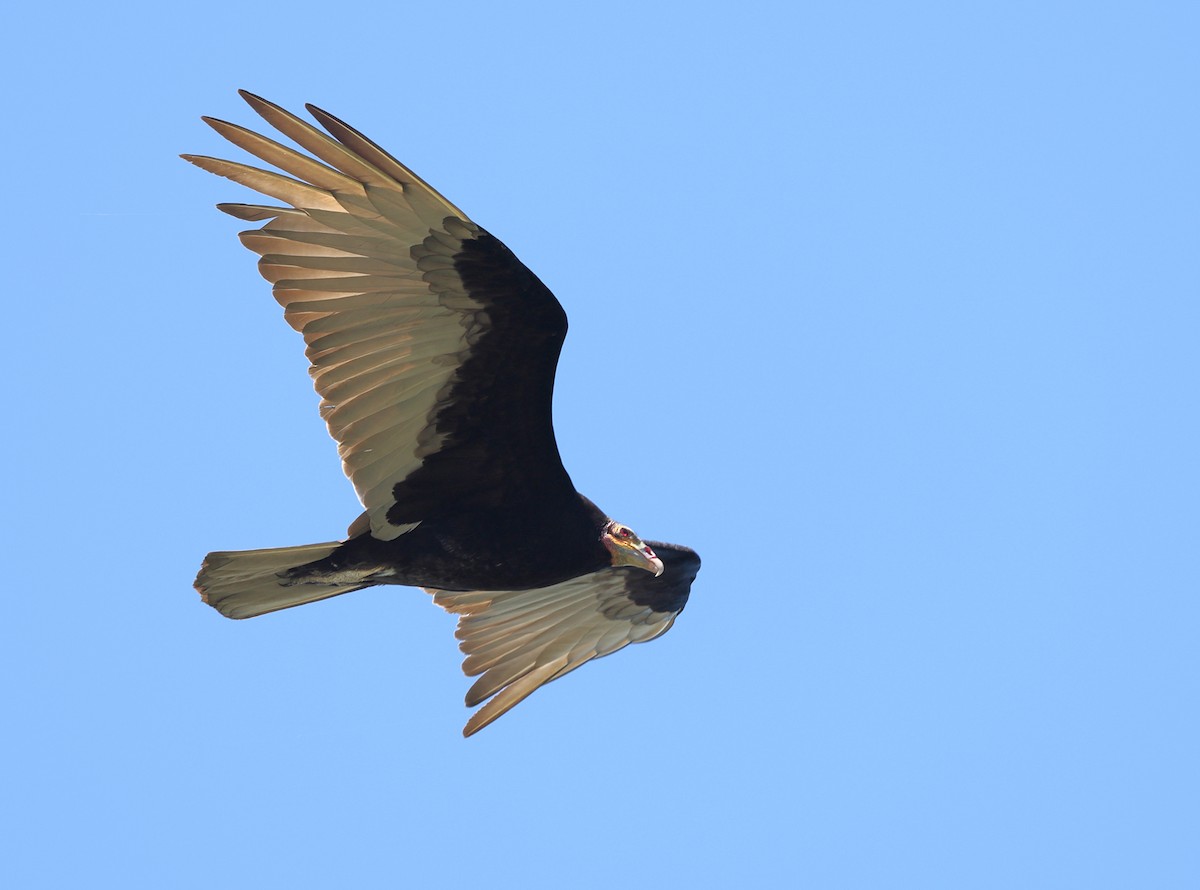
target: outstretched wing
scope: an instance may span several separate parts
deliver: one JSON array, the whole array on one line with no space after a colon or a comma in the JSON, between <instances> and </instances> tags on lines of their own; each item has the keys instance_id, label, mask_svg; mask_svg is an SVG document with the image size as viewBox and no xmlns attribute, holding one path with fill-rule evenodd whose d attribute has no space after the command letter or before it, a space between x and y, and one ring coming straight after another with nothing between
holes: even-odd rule
<instances>
[{"instance_id":1,"label":"outstretched wing","mask_svg":"<svg viewBox=\"0 0 1200 890\"><path fill-rule=\"evenodd\" d=\"M548 587L521 591L432 591L436 603L450 612L461 615L456 633L464 653L463 672L479 678L465 696L468 708L486 702L463 727L465 737L475 733L511 709L539 687L570 672L590 660L607 655L631 643L648 641L666 632L683 609L700 566L699 556L687 547L647 541L664 563L664 573L658 577L637 568L608 568Z\"/></svg>"},{"instance_id":2,"label":"outstretched wing","mask_svg":"<svg viewBox=\"0 0 1200 890\"><path fill-rule=\"evenodd\" d=\"M316 158L235 125L204 118L222 136L288 175L204 156L184 155L191 163L291 205L286 207L238 204L217 205L232 216L265 224L240 236L245 246L262 256L259 267L291 325L303 334L323 415L376 538L391 540L430 516L479 507L500 507L512 496L531 491L572 496L573 489L558 453L552 428L551 405L554 374L568 323L556 298L507 248L383 150L337 118L309 105L309 110L332 137L273 104L243 91L242 96L265 120Z\"/></svg>"}]
</instances>

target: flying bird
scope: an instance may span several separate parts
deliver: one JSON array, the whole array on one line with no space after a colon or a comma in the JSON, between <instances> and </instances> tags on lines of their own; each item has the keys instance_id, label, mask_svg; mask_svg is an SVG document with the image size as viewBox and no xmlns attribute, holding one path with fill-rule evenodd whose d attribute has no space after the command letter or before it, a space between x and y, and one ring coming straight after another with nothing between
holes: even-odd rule
<instances>
[{"instance_id":1,"label":"flying bird","mask_svg":"<svg viewBox=\"0 0 1200 890\"><path fill-rule=\"evenodd\" d=\"M593 659L664 634L684 608L701 560L691 548L643 539L577 492L560 458L552 424L553 382L568 319L554 295L507 247L373 142L326 111L305 106L326 132L254 94L240 91L253 110L308 155L237 125L204 117L220 135L282 173L206 156L182 155L185 160L288 205L220 204L222 212L262 225L239 236L254 253L289 324L303 335L323 417L364 510L342 540L294 547L208 553L194 583L203 600L229 618L248 618L381 584L424 587L441 607L460 616L457 631L466 675L479 677L465 697L468 708L482 704L462 730L468 736L495 720L540 687Z\"/></svg>"}]
</instances>

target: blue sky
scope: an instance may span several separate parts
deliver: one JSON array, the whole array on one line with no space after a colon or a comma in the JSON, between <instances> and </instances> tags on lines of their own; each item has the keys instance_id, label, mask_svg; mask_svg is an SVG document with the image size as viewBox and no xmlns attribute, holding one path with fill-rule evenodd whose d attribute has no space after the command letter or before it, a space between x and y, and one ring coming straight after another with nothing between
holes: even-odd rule
<instances>
[{"instance_id":1,"label":"blue sky","mask_svg":"<svg viewBox=\"0 0 1200 890\"><path fill-rule=\"evenodd\" d=\"M796 886L826 888L1195 887L1200 880L1197 422L1200 164L1196 7L1184 3L480 4L337 6L32 8L5 53L10 430L5 438L6 606L0 652L7 715L0 801L0 881L12 887ZM201 604L189 585L205 551L317 542L338 535L359 509L318 416L301 347L216 204L250 194L175 157L226 151L199 114L256 124L238 86L295 109L310 100L366 131L504 241L556 292L572 320L555 398L559 444L578 488L644 535L692 544L705 560L688 609L666 637L588 666L543 690L470 741L452 621L415 590L380 588L247 622L229 622Z\"/></svg>"}]
</instances>

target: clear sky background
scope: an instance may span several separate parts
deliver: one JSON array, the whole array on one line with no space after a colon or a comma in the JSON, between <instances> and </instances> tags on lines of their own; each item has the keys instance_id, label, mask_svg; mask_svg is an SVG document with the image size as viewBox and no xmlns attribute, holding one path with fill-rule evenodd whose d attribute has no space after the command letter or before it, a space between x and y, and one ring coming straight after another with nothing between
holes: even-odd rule
<instances>
[{"instance_id":1,"label":"clear sky background","mask_svg":"<svg viewBox=\"0 0 1200 890\"><path fill-rule=\"evenodd\" d=\"M0 883L7 887L172 888L797 886L819 888L1200 887L1200 607L1197 389L1200 324L1200 14L1191 2L285 4L32 6L11 20L3 58L8 421L4 467ZM199 114L257 124L238 86L296 109L311 100L366 131L503 240L557 293L571 320L555 401L559 444L578 488L644 535L692 544L705 560L689 606L670 634L572 673L468 741L453 621L414 589L376 589L251 621L231 623L200 603L190 584L205 551L306 543L338 536L359 510L317 412L301 347L215 202L249 200L250 192L185 165L176 154L226 152Z\"/></svg>"}]
</instances>

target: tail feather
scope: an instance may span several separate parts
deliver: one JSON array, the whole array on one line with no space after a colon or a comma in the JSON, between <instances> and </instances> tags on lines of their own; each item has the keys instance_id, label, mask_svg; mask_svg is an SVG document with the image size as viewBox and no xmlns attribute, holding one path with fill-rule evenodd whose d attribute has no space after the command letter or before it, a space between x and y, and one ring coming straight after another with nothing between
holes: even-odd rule
<instances>
[{"instance_id":1,"label":"tail feather","mask_svg":"<svg viewBox=\"0 0 1200 890\"><path fill-rule=\"evenodd\" d=\"M242 619L325 599L369 586L363 583L304 583L284 585L279 575L289 569L327 557L339 546L340 541L300 546L242 551L213 552L206 555L194 585L204 601L229 618Z\"/></svg>"}]
</instances>

